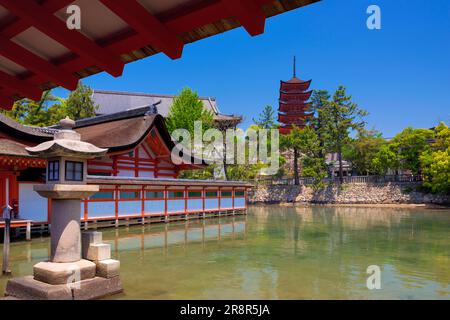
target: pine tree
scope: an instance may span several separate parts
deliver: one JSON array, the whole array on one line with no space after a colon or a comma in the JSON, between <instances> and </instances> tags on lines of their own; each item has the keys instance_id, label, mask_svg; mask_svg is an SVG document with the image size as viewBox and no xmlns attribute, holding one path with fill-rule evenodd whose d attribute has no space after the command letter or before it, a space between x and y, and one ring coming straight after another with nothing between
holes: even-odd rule
<instances>
[{"instance_id":1,"label":"pine tree","mask_svg":"<svg viewBox=\"0 0 450 320\"><path fill-rule=\"evenodd\" d=\"M259 128L266 129L270 129L274 127L276 123L275 112L272 106L268 105L267 105L259 116L258 120L253 119L253 121Z\"/></svg>"},{"instance_id":2,"label":"pine tree","mask_svg":"<svg viewBox=\"0 0 450 320\"><path fill-rule=\"evenodd\" d=\"M323 101L323 105L320 110L321 131L322 138L330 152L335 152L338 154L339 166L339 174L340 182L343 183L343 159L342 157L344 145L350 141L350 131L358 131L364 128L365 124L364 117L369 114L364 110L359 108L357 104L352 101L352 97L347 95L345 86L339 86L332 98L331 101Z\"/></svg>"}]
</instances>

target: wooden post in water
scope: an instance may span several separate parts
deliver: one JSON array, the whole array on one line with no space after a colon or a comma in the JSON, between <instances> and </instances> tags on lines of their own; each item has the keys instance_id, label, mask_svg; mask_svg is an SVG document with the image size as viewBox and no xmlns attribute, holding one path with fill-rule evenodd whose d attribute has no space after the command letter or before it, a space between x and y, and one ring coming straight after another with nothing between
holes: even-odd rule
<instances>
[{"instance_id":1,"label":"wooden post in water","mask_svg":"<svg viewBox=\"0 0 450 320\"><path fill-rule=\"evenodd\" d=\"M9 269L9 265L10 243L10 238L11 216L11 212L12 208L8 205L6 205L3 211L3 216L5 224L4 233L3 259L2 270L2 274L5 275L9 275L12 273Z\"/></svg>"},{"instance_id":2,"label":"wooden post in water","mask_svg":"<svg viewBox=\"0 0 450 320\"><path fill-rule=\"evenodd\" d=\"M5 275L9 275L12 273L9 269L9 264L10 244L10 224L9 220L5 220L4 237L3 257L2 274Z\"/></svg>"},{"instance_id":3,"label":"wooden post in water","mask_svg":"<svg viewBox=\"0 0 450 320\"><path fill-rule=\"evenodd\" d=\"M26 239L27 241L31 241L31 221L27 221L26 232Z\"/></svg>"}]
</instances>

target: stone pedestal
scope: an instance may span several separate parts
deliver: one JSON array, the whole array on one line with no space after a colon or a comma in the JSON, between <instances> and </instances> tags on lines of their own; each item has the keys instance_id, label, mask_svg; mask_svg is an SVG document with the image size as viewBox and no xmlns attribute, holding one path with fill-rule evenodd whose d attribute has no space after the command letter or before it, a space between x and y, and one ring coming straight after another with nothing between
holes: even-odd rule
<instances>
[{"instance_id":1,"label":"stone pedestal","mask_svg":"<svg viewBox=\"0 0 450 320\"><path fill-rule=\"evenodd\" d=\"M8 297L27 300L77 300L96 299L110 295L119 293L123 291L122 284L120 278L120 262L116 260L110 259L110 245L102 243L102 234L99 232L83 232L78 239L82 239L79 247L84 249L79 251L85 259L80 259L74 262L40 262L33 267L33 276L22 277L13 279L8 282L5 294ZM74 220L69 220L68 225L72 224ZM64 238L64 232L61 232L62 238Z\"/></svg>"},{"instance_id":2,"label":"stone pedestal","mask_svg":"<svg viewBox=\"0 0 450 320\"><path fill-rule=\"evenodd\" d=\"M80 204L80 200L52 200L52 212L59 213L52 216L51 237L51 261L57 263L66 263L81 261L81 242L80 219L81 208Z\"/></svg>"},{"instance_id":3,"label":"stone pedestal","mask_svg":"<svg viewBox=\"0 0 450 320\"><path fill-rule=\"evenodd\" d=\"M84 280L69 286L67 285L53 285L33 279L33 276L25 276L27 277L15 278L7 282L6 294L7 298L11 299L13 298L23 300L89 300L96 299L123 292L120 276L108 279L101 277L96 277Z\"/></svg>"}]
</instances>

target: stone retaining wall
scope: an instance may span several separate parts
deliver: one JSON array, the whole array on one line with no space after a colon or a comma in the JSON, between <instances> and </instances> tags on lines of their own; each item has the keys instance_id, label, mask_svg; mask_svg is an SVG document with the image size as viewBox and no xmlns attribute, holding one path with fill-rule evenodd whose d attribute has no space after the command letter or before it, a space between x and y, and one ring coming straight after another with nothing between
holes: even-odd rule
<instances>
[{"instance_id":1,"label":"stone retaining wall","mask_svg":"<svg viewBox=\"0 0 450 320\"><path fill-rule=\"evenodd\" d=\"M329 204L450 204L450 195L442 194L431 194L418 191L421 183L385 183L381 184L361 183L356 183L352 184L345 184L340 187L337 185L329 186L319 191L315 191L311 188L302 186L257 186L249 192L249 203L280 203L293 202L306 203Z\"/></svg>"}]
</instances>

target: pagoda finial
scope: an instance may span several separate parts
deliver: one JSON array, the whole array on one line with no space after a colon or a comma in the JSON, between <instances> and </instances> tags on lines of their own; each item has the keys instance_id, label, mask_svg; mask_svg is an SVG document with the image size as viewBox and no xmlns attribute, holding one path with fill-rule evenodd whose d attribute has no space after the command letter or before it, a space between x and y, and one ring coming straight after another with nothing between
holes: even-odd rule
<instances>
[{"instance_id":1,"label":"pagoda finial","mask_svg":"<svg viewBox=\"0 0 450 320\"><path fill-rule=\"evenodd\" d=\"M294 54L293 65L293 77L296 78L296 57Z\"/></svg>"}]
</instances>

